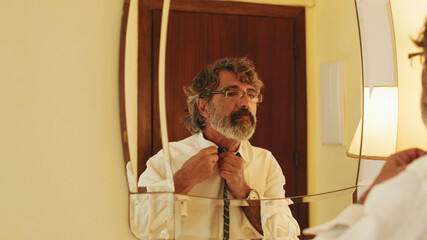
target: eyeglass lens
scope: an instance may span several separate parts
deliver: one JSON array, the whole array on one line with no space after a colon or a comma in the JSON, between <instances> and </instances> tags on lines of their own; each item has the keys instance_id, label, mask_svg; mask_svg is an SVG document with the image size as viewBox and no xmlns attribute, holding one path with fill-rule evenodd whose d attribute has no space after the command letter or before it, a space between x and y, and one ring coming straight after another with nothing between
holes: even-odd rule
<instances>
[{"instance_id":1,"label":"eyeglass lens","mask_svg":"<svg viewBox=\"0 0 427 240\"><path fill-rule=\"evenodd\" d=\"M253 102L254 102L258 103L262 101L262 95L253 90L245 91L237 89L227 89L225 92L226 98L232 99L243 98L245 94L248 98L250 100Z\"/></svg>"}]
</instances>

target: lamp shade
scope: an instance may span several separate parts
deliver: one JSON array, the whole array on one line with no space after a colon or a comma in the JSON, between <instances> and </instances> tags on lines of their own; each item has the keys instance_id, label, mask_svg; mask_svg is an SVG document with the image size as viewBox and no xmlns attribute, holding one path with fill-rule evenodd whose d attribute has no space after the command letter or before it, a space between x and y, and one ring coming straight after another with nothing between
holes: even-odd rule
<instances>
[{"instance_id":1,"label":"lamp shade","mask_svg":"<svg viewBox=\"0 0 427 240\"><path fill-rule=\"evenodd\" d=\"M348 156L358 158L360 153L362 159L384 160L391 154L395 153L396 149L397 128L398 108L398 96L397 87L372 87L364 89L364 108L363 121L360 122L347 153ZM360 150L361 143L362 145Z\"/></svg>"}]
</instances>

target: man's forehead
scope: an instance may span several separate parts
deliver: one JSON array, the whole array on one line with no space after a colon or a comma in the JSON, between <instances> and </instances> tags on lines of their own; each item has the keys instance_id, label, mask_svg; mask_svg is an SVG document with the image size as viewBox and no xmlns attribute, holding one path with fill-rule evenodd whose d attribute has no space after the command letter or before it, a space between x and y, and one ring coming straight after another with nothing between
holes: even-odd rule
<instances>
[{"instance_id":1,"label":"man's forehead","mask_svg":"<svg viewBox=\"0 0 427 240\"><path fill-rule=\"evenodd\" d=\"M255 89L253 90L257 89L252 85L248 83L240 81L235 73L231 71L227 70L221 70L218 75L218 79L219 83L218 85L218 89L233 88Z\"/></svg>"}]
</instances>

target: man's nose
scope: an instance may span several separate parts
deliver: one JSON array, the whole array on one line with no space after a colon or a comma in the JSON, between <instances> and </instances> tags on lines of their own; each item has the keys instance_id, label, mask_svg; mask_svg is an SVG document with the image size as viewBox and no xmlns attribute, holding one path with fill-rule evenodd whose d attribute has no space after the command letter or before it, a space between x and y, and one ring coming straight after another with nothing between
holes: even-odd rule
<instances>
[{"instance_id":1,"label":"man's nose","mask_svg":"<svg viewBox=\"0 0 427 240\"><path fill-rule=\"evenodd\" d=\"M247 93L242 91L241 95L239 96L238 103L239 107L240 107L247 106L245 107L249 106L250 101L251 101Z\"/></svg>"}]
</instances>

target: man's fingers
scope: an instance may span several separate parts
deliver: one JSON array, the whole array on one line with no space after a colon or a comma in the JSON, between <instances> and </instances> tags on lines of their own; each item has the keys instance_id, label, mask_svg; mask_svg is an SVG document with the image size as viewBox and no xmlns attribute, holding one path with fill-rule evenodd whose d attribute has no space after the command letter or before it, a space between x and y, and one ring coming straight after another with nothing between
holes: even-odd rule
<instances>
[{"instance_id":1,"label":"man's fingers","mask_svg":"<svg viewBox=\"0 0 427 240\"><path fill-rule=\"evenodd\" d=\"M243 167L241 162L237 161L234 159L221 159L218 161L218 165L219 169L227 169L231 171L235 171L239 170Z\"/></svg>"},{"instance_id":2,"label":"man's fingers","mask_svg":"<svg viewBox=\"0 0 427 240\"><path fill-rule=\"evenodd\" d=\"M224 160L229 162L232 163L240 163L242 159L242 158L238 156L233 153L229 152L224 152L218 155L220 159L220 160Z\"/></svg>"},{"instance_id":3,"label":"man's fingers","mask_svg":"<svg viewBox=\"0 0 427 240\"><path fill-rule=\"evenodd\" d=\"M418 157L421 157L427 154L427 152L421 149L417 148L416 147L416 152Z\"/></svg>"},{"instance_id":4,"label":"man's fingers","mask_svg":"<svg viewBox=\"0 0 427 240\"><path fill-rule=\"evenodd\" d=\"M205 148L201 150L200 149L200 153L210 155L217 155L217 148L213 146L211 146L206 148Z\"/></svg>"},{"instance_id":5,"label":"man's fingers","mask_svg":"<svg viewBox=\"0 0 427 240\"><path fill-rule=\"evenodd\" d=\"M222 161L221 160L218 164L219 169L221 170L225 170L232 171L236 169L236 166L228 162Z\"/></svg>"},{"instance_id":6,"label":"man's fingers","mask_svg":"<svg viewBox=\"0 0 427 240\"><path fill-rule=\"evenodd\" d=\"M236 176L236 173L233 171L231 171L227 169L220 169L218 173L219 177L226 179L227 179L227 180L232 178Z\"/></svg>"},{"instance_id":7,"label":"man's fingers","mask_svg":"<svg viewBox=\"0 0 427 240\"><path fill-rule=\"evenodd\" d=\"M414 160L418 158L427 154L427 152L421 149L417 148L412 148L410 149L404 150L396 153L390 156L391 160L394 159L395 159L396 163L400 165L407 165L411 163Z\"/></svg>"}]
</instances>

